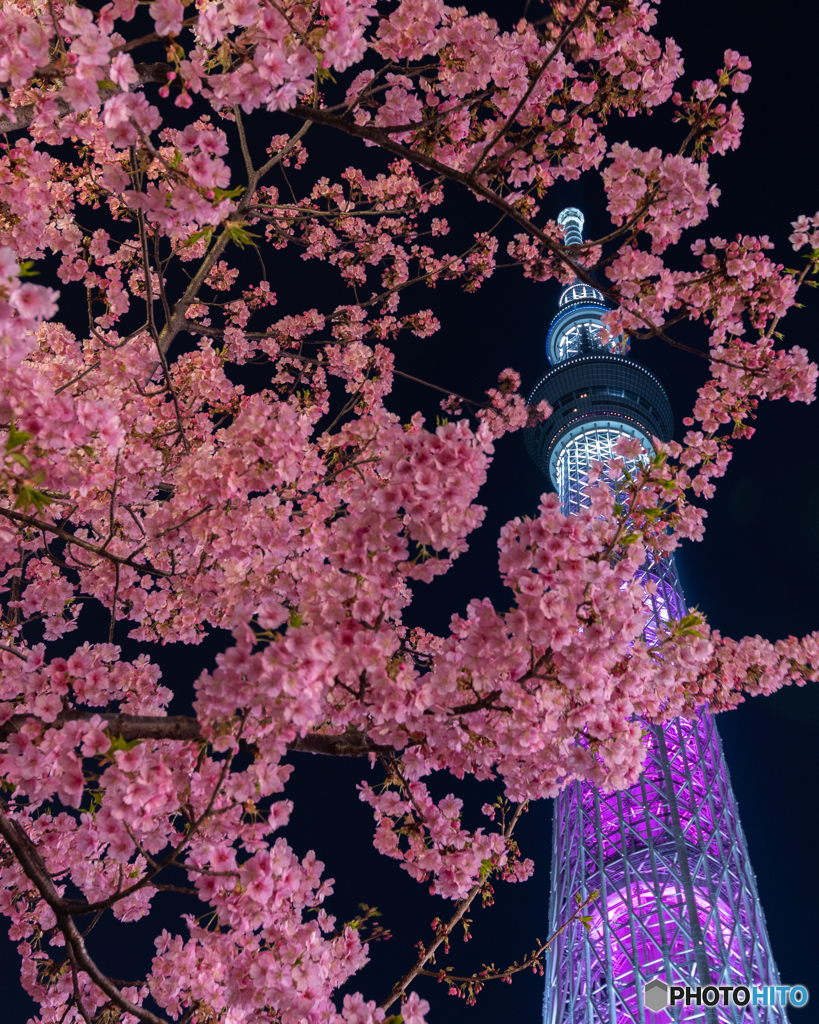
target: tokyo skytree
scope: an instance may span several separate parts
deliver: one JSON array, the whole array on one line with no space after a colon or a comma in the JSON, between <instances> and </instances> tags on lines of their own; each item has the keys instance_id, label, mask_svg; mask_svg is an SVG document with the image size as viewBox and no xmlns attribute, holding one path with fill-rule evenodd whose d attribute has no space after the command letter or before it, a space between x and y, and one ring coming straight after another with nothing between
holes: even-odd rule
<instances>
[{"instance_id":1,"label":"tokyo skytree","mask_svg":"<svg viewBox=\"0 0 819 1024\"><path fill-rule=\"evenodd\" d=\"M646 725L647 758L641 779L628 790L606 794L589 784L572 782L556 799L554 809L549 935L574 913L576 896L599 890L589 930L574 922L555 941L547 958L544 1024L660 1024L674 1020L766 1024L787 1024L782 1006L674 1006L653 1014L644 1004L644 984L657 978L671 986L774 985L780 982L714 717L705 712L694 719L678 718L663 726ZM547 400L554 410L549 418L525 433L527 451L556 488L564 515L589 505L584 490L591 461L611 459L616 441L623 434L636 437L649 452L654 438L670 440L674 422L664 389L651 373L625 356L623 339L604 342L601 319L608 309L599 290L577 281L563 290L546 339L551 369L531 392L530 405ZM639 577L657 584L653 597L646 596L645 639L654 640L666 620L687 614L672 558L642 566ZM567 208L559 216L567 244L581 244L584 216L578 209Z\"/></svg>"}]
</instances>

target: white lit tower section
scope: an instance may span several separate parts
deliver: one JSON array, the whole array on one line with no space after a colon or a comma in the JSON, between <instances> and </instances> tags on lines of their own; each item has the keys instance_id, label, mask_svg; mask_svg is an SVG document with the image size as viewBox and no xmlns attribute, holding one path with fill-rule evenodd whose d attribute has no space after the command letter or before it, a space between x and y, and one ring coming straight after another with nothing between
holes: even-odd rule
<instances>
[{"instance_id":1,"label":"white lit tower section","mask_svg":"<svg viewBox=\"0 0 819 1024\"><path fill-rule=\"evenodd\" d=\"M704 714L693 720L679 718L662 727L646 725L647 758L641 780L629 790L606 795L589 784L572 783L555 799L549 934L574 913L574 895L601 892L589 933L578 923L569 926L555 941L548 960L543 1024L662 1024L674 1020L740 1024L785 1024L787 1017L781 1006L681 1006L654 1014L643 1006L643 983L658 977L670 985L774 985L780 983L714 717ZM550 418L525 433L526 449L557 490L564 514L574 514L588 503L584 492L591 461L611 459L617 438L624 434L638 438L648 453L654 438L669 440L674 426L669 402L659 382L645 369L625 357L622 339L603 344L602 317L607 308L599 290L577 281L563 290L546 341L552 368L533 390L530 405L546 399L554 410ZM638 575L655 580L656 593L646 600L645 638L652 643L669 618L680 618L686 610L672 559L644 565ZM559 215L568 244L582 243L583 214L572 207Z\"/></svg>"}]
</instances>

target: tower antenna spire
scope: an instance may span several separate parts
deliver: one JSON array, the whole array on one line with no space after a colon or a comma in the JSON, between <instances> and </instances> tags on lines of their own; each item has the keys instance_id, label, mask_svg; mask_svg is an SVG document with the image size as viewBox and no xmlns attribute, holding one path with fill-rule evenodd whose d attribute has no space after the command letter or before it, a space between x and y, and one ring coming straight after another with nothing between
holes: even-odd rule
<instances>
[{"instance_id":1,"label":"tower antenna spire","mask_svg":"<svg viewBox=\"0 0 819 1024\"><path fill-rule=\"evenodd\" d=\"M583 241L583 231L585 219L583 214L579 209L572 207L568 207L563 209L557 219L557 224L565 229L564 240L564 245L580 245Z\"/></svg>"}]
</instances>

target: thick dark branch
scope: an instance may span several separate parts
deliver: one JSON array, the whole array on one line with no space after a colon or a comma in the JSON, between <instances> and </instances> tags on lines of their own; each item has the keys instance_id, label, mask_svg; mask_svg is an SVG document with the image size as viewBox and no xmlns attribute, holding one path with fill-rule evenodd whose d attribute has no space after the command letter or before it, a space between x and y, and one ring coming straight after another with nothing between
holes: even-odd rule
<instances>
[{"instance_id":1,"label":"thick dark branch","mask_svg":"<svg viewBox=\"0 0 819 1024\"><path fill-rule=\"evenodd\" d=\"M44 728L60 728L71 721L89 722L95 716L99 717L108 731L114 736L120 736L129 743L138 740L168 740L188 742L200 742L205 740L200 724L194 716L154 716L121 714L70 709L60 713L53 722L46 723L32 715L16 715L0 725L0 742L16 732L28 721L40 721ZM342 735L328 735L309 733L304 737L298 737L288 745L288 750L340 757L361 757L371 753L392 753L392 748L374 743L363 733L356 730L349 730Z\"/></svg>"},{"instance_id":2,"label":"thick dark branch","mask_svg":"<svg viewBox=\"0 0 819 1024\"><path fill-rule=\"evenodd\" d=\"M14 118L0 117L0 133L7 133L25 129L36 119L38 105L33 103L14 108ZM162 61L150 64L138 63L134 65L139 78L131 87L131 91L149 83L164 84L171 67ZM73 112L73 108L57 94L46 94L46 98L54 99L60 114L63 117ZM103 101L117 94L122 90L116 89L100 89L100 99ZM53 77L50 67L37 70L34 74L41 78Z\"/></svg>"},{"instance_id":3,"label":"thick dark branch","mask_svg":"<svg viewBox=\"0 0 819 1024\"><path fill-rule=\"evenodd\" d=\"M56 889L49 873L33 842L29 837L24 828L8 814L8 807L4 801L0 801L0 834L27 876L40 893L43 898L56 913L64 907L63 901Z\"/></svg>"},{"instance_id":4,"label":"thick dark branch","mask_svg":"<svg viewBox=\"0 0 819 1024\"><path fill-rule=\"evenodd\" d=\"M196 718L187 716L146 716L87 711L70 709L60 713L54 721L49 723L41 722L44 728L60 728L71 721L89 722L95 716L102 719L105 728L114 736L120 736L128 742L152 739L156 740L199 741L203 739L200 726ZM0 725L0 740L5 740L20 729L26 721L35 720L42 721L31 715L16 715Z\"/></svg>"},{"instance_id":5,"label":"thick dark branch","mask_svg":"<svg viewBox=\"0 0 819 1024\"><path fill-rule=\"evenodd\" d=\"M156 32L153 32L115 47L111 52L112 57L119 52L128 52L141 46L167 38ZM184 20L182 23L183 28L192 26L197 24L198 20L198 14Z\"/></svg>"},{"instance_id":6,"label":"thick dark branch","mask_svg":"<svg viewBox=\"0 0 819 1024\"><path fill-rule=\"evenodd\" d=\"M37 109L36 104L27 104L14 109L14 118L0 116L0 132L7 133L25 129L30 126L36 117ZM64 117L72 112L71 106L59 96L54 96L60 115Z\"/></svg>"},{"instance_id":7,"label":"thick dark branch","mask_svg":"<svg viewBox=\"0 0 819 1024\"><path fill-rule=\"evenodd\" d=\"M93 981L121 1008L148 1024L167 1024L167 1019L160 1018L148 1010L138 1006L120 992L116 985L99 969L88 953L84 940L67 909L67 904L59 895L49 872L36 847L22 826L8 815L8 809L3 803L0 807L0 834L14 855L26 875L55 914L58 926L62 932L71 955L79 968L85 971Z\"/></svg>"},{"instance_id":8,"label":"thick dark branch","mask_svg":"<svg viewBox=\"0 0 819 1024\"><path fill-rule=\"evenodd\" d=\"M509 708L496 705L495 702L502 692L499 690L495 690L470 704L465 704L454 707L448 710L453 714L458 715L462 715L487 709L510 711Z\"/></svg>"},{"instance_id":9,"label":"thick dark branch","mask_svg":"<svg viewBox=\"0 0 819 1024\"><path fill-rule=\"evenodd\" d=\"M139 77L138 81L134 84L133 88L149 83L164 85L167 81L168 73L172 70L171 65L164 62L149 63L135 63L134 67Z\"/></svg>"},{"instance_id":10,"label":"thick dark branch","mask_svg":"<svg viewBox=\"0 0 819 1024\"><path fill-rule=\"evenodd\" d=\"M87 951L83 937L70 916L57 915L59 926L72 950L78 966L87 973L93 982L118 1006L147 1024L168 1024L168 1019L159 1017L143 1007L138 1006L125 996L117 987L98 967Z\"/></svg>"},{"instance_id":11,"label":"thick dark branch","mask_svg":"<svg viewBox=\"0 0 819 1024\"><path fill-rule=\"evenodd\" d=\"M304 737L298 737L287 746L290 751L313 753L344 757L359 757L374 753L394 753L393 748L373 743L365 734L356 730L349 730L341 735L326 735L309 733Z\"/></svg>"}]
</instances>

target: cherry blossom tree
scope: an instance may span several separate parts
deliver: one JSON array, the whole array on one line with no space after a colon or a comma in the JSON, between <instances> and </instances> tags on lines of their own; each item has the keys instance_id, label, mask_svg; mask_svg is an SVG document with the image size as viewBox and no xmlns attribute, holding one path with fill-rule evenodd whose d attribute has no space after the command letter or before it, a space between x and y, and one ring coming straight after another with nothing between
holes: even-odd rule
<instances>
[{"instance_id":1,"label":"cherry blossom tree","mask_svg":"<svg viewBox=\"0 0 819 1024\"><path fill-rule=\"evenodd\" d=\"M655 36L656 9L636 0L555 2L503 32L489 16L431 0L150 0L114 0L96 10L63 0L16 0L0 9L0 354L2 439L0 685L0 901L42 1021L423 1023L429 1007L420 978L445 976L434 961L475 900L490 900L496 881L524 881L534 866L517 847L513 829L526 806L581 778L610 790L630 786L641 773L643 725L818 678L819 637L727 640L693 611L650 644L643 635L645 595L634 572L703 533L704 509L761 400L813 401L816 372L803 349L782 347L781 320L819 263L819 218L799 217L791 242L809 254L797 271L772 261L768 238L698 236L719 193L710 176L711 159L739 146L750 60L729 49L713 76L683 89L679 47ZM507 612L482 599L455 610L446 636L404 625L413 592L449 570L484 515L478 500L497 439L551 412L526 407L515 370L505 371L480 404L447 392L437 426L391 408L395 340L438 332L431 288L446 280L474 292L502 260L536 282L584 280L606 291L609 332L681 347L674 325L696 320L708 342L709 377L686 420L687 434L643 459L631 439L591 475L589 512L567 519L547 493L535 517L508 522L499 539L499 570L511 596ZM360 798L373 808L375 848L450 905L405 971L377 993L356 992L355 977L382 932L370 911L344 924L322 906L333 887L313 853L299 859L288 842L288 753L363 758ZM99 968L94 948L96 922L158 916L167 891L183 895L191 908L173 932L158 926L152 969L138 982L121 982ZM172 715L155 653L162 643L198 644L213 629L229 630L233 641L195 681L193 715ZM563 244L548 190L582 175L595 176L606 196L612 230L580 246ZM288 260L319 267L345 298L293 309L266 268ZM653 111L680 126L676 152L610 142L609 123ZM501 781L505 797L484 806L485 826L467 828L460 798L434 796L433 775ZM494 212L496 224L460 248L448 246L450 196ZM472 998L488 981L541 965L544 943L519 965L448 979L448 990ZM347 148L341 173L310 172L307 147L317 134ZM128 637L144 651L128 661L115 641Z\"/></svg>"}]
</instances>

